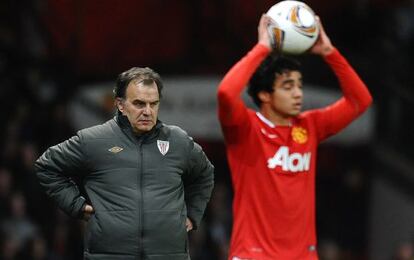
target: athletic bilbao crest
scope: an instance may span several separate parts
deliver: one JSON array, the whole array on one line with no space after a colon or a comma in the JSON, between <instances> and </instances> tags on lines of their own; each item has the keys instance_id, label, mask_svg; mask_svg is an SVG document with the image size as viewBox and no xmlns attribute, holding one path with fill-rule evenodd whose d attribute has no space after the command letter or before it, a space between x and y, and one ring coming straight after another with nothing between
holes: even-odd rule
<instances>
[{"instance_id":1,"label":"athletic bilbao crest","mask_svg":"<svg viewBox=\"0 0 414 260\"><path fill-rule=\"evenodd\" d=\"M157 145L159 150L162 155L164 155L168 152L169 148L169 141L165 141L157 140Z\"/></svg>"}]
</instances>

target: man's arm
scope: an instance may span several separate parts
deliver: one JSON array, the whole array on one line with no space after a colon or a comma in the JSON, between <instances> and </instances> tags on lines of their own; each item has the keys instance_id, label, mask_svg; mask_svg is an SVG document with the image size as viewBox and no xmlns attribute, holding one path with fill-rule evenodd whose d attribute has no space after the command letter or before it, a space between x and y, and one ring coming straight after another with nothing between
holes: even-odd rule
<instances>
[{"instance_id":1,"label":"man's arm","mask_svg":"<svg viewBox=\"0 0 414 260\"><path fill-rule=\"evenodd\" d=\"M258 44L244 57L236 64L235 64L225 76L218 87L218 109L219 119L222 125L227 125L229 126L243 123L243 119L247 112L247 110L241 98L241 95L244 89L257 68L270 52L271 51L271 47L269 35L267 31L267 27L270 21L269 17L264 14L261 18L258 29Z\"/></svg>"},{"instance_id":2,"label":"man's arm","mask_svg":"<svg viewBox=\"0 0 414 260\"><path fill-rule=\"evenodd\" d=\"M332 44L321 24L320 25L321 32L318 40L311 50L312 53L321 55L334 72L339 81L343 93L343 97L333 104L323 109L318 110L315 114L319 132L318 136L320 140L338 132L345 127L365 111L372 102L372 96L364 83L346 60Z\"/></svg>"},{"instance_id":3,"label":"man's arm","mask_svg":"<svg viewBox=\"0 0 414 260\"><path fill-rule=\"evenodd\" d=\"M84 165L85 157L82 150L82 145L79 136L75 136L61 143L46 150L40 158L35 163L36 174L40 183L40 184L48 196L52 198L62 210L72 217L80 218L84 217L83 212L87 206L85 198L81 196L80 192L76 184L71 178L71 176L80 175L84 169Z\"/></svg>"},{"instance_id":4,"label":"man's arm","mask_svg":"<svg viewBox=\"0 0 414 260\"><path fill-rule=\"evenodd\" d=\"M184 177L185 200L187 207L187 216L191 221L193 230L199 226L207 204L210 199L214 184L214 167L209 161L199 145L195 142L189 157L189 168Z\"/></svg>"}]
</instances>

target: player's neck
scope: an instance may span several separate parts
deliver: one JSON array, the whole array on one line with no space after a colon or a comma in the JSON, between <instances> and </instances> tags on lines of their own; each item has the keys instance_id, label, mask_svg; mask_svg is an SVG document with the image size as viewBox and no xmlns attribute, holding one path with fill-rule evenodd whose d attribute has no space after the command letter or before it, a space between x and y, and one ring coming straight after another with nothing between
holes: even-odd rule
<instances>
[{"instance_id":1,"label":"player's neck","mask_svg":"<svg viewBox=\"0 0 414 260\"><path fill-rule=\"evenodd\" d=\"M290 126L292 123L292 117L290 116L283 115L275 111L270 109L266 109L262 108L261 110L260 108L260 113L267 119L277 126Z\"/></svg>"}]
</instances>

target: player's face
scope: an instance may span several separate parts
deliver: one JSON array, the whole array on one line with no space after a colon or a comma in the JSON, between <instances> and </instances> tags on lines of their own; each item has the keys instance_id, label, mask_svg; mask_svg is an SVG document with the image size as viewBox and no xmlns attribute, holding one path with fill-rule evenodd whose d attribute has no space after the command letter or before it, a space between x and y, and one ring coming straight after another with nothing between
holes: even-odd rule
<instances>
[{"instance_id":1,"label":"player's face","mask_svg":"<svg viewBox=\"0 0 414 260\"><path fill-rule=\"evenodd\" d=\"M160 99L156 83L154 82L149 85L144 85L142 81L136 80L132 80L127 87L125 97L124 99L117 99L117 104L118 108L128 119L135 133L140 134L150 131L155 125L157 120Z\"/></svg>"},{"instance_id":2,"label":"player's face","mask_svg":"<svg viewBox=\"0 0 414 260\"><path fill-rule=\"evenodd\" d=\"M275 113L277 113L284 117L290 117L298 115L301 112L303 96L302 85L302 74L298 71L289 71L282 74L277 74L276 77L273 88L275 90L271 93L270 100L270 105Z\"/></svg>"}]
</instances>

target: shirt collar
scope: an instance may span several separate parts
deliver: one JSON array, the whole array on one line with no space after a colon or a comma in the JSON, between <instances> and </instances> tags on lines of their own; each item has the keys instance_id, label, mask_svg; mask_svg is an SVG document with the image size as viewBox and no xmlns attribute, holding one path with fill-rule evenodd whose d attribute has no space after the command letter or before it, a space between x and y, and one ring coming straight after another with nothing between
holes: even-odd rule
<instances>
[{"instance_id":1,"label":"shirt collar","mask_svg":"<svg viewBox=\"0 0 414 260\"><path fill-rule=\"evenodd\" d=\"M260 120L270 127L273 128L275 128L275 124L273 123L262 115L260 112L256 112L256 114Z\"/></svg>"},{"instance_id":2,"label":"shirt collar","mask_svg":"<svg viewBox=\"0 0 414 260\"><path fill-rule=\"evenodd\" d=\"M256 112L257 117L263 122L271 128L275 128L277 126L272 122L259 112ZM290 121L288 127L292 126L292 121Z\"/></svg>"}]
</instances>

